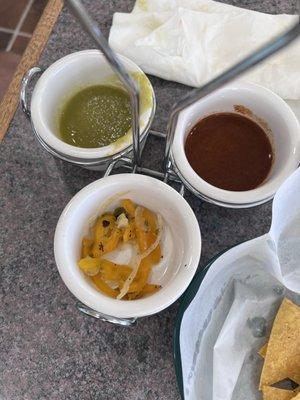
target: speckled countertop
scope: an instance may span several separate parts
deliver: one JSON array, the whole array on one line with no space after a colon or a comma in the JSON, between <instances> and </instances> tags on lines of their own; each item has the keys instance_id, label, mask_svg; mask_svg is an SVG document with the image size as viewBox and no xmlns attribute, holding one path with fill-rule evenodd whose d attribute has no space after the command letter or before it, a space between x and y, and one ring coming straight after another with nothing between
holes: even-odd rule
<instances>
[{"instance_id":1,"label":"speckled countertop","mask_svg":"<svg viewBox=\"0 0 300 400\"><path fill-rule=\"evenodd\" d=\"M140 320L136 326L128 329L110 325L82 315L74 308L75 300L61 280L55 265L53 253L53 235L59 215L66 204L76 192L101 176L96 172L91 172L56 160L42 150L34 138L27 120L19 108L1 145L0 154L0 388L0 400L70 399L133 400L153 399L178 400L179 396L174 370L172 341L174 324L178 303L158 315ZM203 247L200 268L214 255L229 246L265 233L269 227L271 216L271 203L251 209L241 210L225 209L201 202L191 195L186 195L187 199L198 217L203 237ZM59 18L40 61L40 65L47 66L62 56L77 50L94 47L65 8ZM165 130L168 111L172 103L189 89L185 86L150 77L155 89L158 105L153 128ZM86 4L107 36L113 11L131 11L133 0L87 0ZM293 13L296 0L236 0L231 3L261 11ZM158 166L162 151L154 138L146 150L145 164Z\"/></svg>"}]
</instances>

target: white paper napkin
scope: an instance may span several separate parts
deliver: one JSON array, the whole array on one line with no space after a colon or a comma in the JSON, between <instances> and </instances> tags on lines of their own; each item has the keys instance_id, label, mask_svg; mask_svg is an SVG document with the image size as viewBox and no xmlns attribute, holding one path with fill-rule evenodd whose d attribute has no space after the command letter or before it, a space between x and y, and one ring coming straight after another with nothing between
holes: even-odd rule
<instances>
[{"instance_id":1,"label":"white paper napkin","mask_svg":"<svg viewBox=\"0 0 300 400\"><path fill-rule=\"evenodd\" d=\"M108 41L114 50L128 57L138 64L146 72L170 80L197 87L208 81L263 44L289 27L297 21L297 17L290 15L270 15L240 8L216 2L211 0L137 0L132 13L115 13ZM289 100L300 100L300 40L296 41L286 49L270 58L262 64L246 74L243 78L263 85L274 91L283 98Z\"/></svg>"}]
</instances>

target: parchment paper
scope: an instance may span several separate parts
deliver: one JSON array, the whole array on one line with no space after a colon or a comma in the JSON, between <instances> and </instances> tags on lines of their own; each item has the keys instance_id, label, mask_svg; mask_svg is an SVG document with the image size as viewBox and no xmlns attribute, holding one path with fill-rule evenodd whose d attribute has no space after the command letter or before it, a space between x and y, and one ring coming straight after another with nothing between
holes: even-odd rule
<instances>
[{"instance_id":1,"label":"parchment paper","mask_svg":"<svg viewBox=\"0 0 300 400\"><path fill-rule=\"evenodd\" d=\"M262 394L257 390L263 361L257 353L259 349L267 340L277 309L285 295L300 305L300 168L281 187L274 198L272 224L268 234L240 245L226 252L213 263L206 275L196 295L183 316L180 334L180 340L185 400L255 400L262 399Z\"/></svg>"}]
</instances>

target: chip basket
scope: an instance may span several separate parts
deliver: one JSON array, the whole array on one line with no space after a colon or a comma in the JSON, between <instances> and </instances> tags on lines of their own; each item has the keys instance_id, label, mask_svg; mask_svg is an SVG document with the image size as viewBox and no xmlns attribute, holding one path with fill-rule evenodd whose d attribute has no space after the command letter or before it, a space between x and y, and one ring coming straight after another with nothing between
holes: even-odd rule
<instances>
[{"instance_id":1,"label":"chip basket","mask_svg":"<svg viewBox=\"0 0 300 400\"><path fill-rule=\"evenodd\" d=\"M129 92L132 109L132 122L133 142L131 155L124 151L110 157L108 166L103 176L107 176L113 173L117 168L129 172L148 175L161 180L168 184L175 183L179 186L179 192L183 197L186 189L202 200L218 205L230 206L207 197L194 188L182 175L177 168L172 158L171 151L176 125L180 112L188 107L198 100L208 95L239 76L286 46L300 35L300 21L280 36L273 39L253 53L218 76L203 86L192 90L172 106L167 126L167 133L149 129L144 141L140 142L139 121L139 94L134 82L125 69L122 64L108 44L97 24L91 18L86 11L80 0L65 0L71 11L81 24L83 28L93 40L96 46L103 54L113 70ZM70 163L84 167L93 167L98 165L94 160L87 160L80 162L72 157L63 155L52 148L41 138L34 128L31 118L30 105L28 99L29 85L34 77L42 73L42 69L38 67L32 67L25 75L22 81L20 100L22 110L31 122L33 131L40 144L53 156ZM164 156L162 162L162 172L141 166L143 151L149 135L157 137L164 142ZM76 306L81 312L99 319L120 325L129 326L135 324L136 318L117 318L99 313L82 304Z\"/></svg>"}]
</instances>

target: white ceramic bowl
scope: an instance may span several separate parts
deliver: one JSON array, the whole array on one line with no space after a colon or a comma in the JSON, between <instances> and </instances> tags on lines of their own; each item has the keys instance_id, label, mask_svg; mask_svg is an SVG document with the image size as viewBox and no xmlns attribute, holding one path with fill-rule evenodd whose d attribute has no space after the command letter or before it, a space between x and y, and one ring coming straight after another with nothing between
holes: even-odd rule
<instances>
[{"instance_id":1,"label":"white ceramic bowl","mask_svg":"<svg viewBox=\"0 0 300 400\"><path fill-rule=\"evenodd\" d=\"M201 238L199 226L196 217L188 204L181 195L165 183L144 175L124 174L119 174L100 179L92 183L76 194L63 211L57 225L54 242L54 250L56 263L60 274L64 282L69 289L82 303L99 312L112 316L122 318L147 316L161 311L178 299L188 286L197 270L201 249ZM78 268L77 263L80 258L82 237L88 232L90 219L96 217L99 213L99 207L112 196L123 193L122 198L130 198L134 201L160 214L164 220L164 230L162 244L163 259L159 265L154 267L151 278L152 283L162 284L162 289L146 298L130 301L112 299L103 294L96 289ZM117 200L112 206L117 204Z\"/></svg>"},{"instance_id":2,"label":"white ceramic bowl","mask_svg":"<svg viewBox=\"0 0 300 400\"><path fill-rule=\"evenodd\" d=\"M76 160L100 160L125 151L129 151L132 144L132 135L127 135L125 140L120 141L101 148L80 148L66 143L59 138L59 132L58 128L59 116L62 108L68 99L82 88L92 85L101 84L110 84L115 77L103 54L97 50L85 50L68 55L60 59L51 65L40 77L34 89L31 102L31 115L33 127L42 140L55 151L64 156L73 158ZM148 106L140 116L140 128L141 140L149 129L155 112L155 96L151 83L141 69L135 64L124 56L118 55L124 66L129 73L138 73L145 80L146 88L141 95L142 97L146 91L151 99ZM138 79L134 78L138 84Z\"/></svg>"},{"instance_id":3,"label":"white ceramic bowl","mask_svg":"<svg viewBox=\"0 0 300 400\"><path fill-rule=\"evenodd\" d=\"M290 108L281 98L271 91L259 85L239 81L229 85L196 102L180 113L176 127L174 141L172 147L172 160L179 175L190 189L200 197L210 202L224 206L236 208L248 207L260 204L270 200L283 182L297 167L300 161L300 128L298 120ZM213 186L201 178L191 167L186 157L184 147L186 138L192 127L203 117L216 112L235 112L234 105L241 105L247 108L257 117L265 122L269 126L275 156L275 160L270 173L264 183L255 189L241 192L224 190Z\"/></svg>"}]
</instances>

